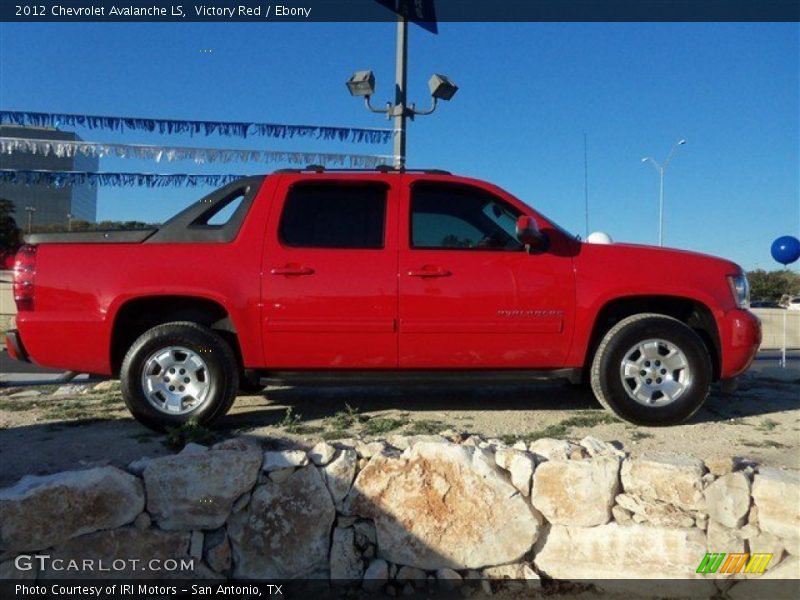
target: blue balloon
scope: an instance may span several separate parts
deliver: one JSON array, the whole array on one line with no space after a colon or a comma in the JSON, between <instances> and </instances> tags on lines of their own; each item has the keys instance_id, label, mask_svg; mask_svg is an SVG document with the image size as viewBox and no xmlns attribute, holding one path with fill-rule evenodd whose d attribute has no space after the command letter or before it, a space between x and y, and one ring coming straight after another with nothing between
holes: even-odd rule
<instances>
[{"instance_id":1,"label":"blue balloon","mask_svg":"<svg viewBox=\"0 0 800 600\"><path fill-rule=\"evenodd\" d=\"M773 258L778 262L784 265L790 264L796 261L800 258L800 240L792 236L782 236L774 240L771 246L771 253Z\"/></svg>"}]
</instances>

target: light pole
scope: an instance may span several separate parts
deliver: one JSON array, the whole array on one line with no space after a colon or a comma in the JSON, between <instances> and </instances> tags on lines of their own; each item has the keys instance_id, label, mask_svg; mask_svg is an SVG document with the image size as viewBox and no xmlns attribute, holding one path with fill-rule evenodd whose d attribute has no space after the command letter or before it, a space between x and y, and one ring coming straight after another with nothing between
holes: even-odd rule
<instances>
[{"instance_id":1,"label":"light pole","mask_svg":"<svg viewBox=\"0 0 800 600\"><path fill-rule=\"evenodd\" d=\"M73 213L67 213L68 225L68 232L71 232L72 228Z\"/></svg>"},{"instance_id":2,"label":"light pole","mask_svg":"<svg viewBox=\"0 0 800 600\"><path fill-rule=\"evenodd\" d=\"M31 235L32 229L32 221L33 215L37 209L31 206L26 206L24 210L28 213L27 226L27 233Z\"/></svg>"},{"instance_id":3,"label":"light pole","mask_svg":"<svg viewBox=\"0 0 800 600\"><path fill-rule=\"evenodd\" d=\"M641 159L643 163L650 162L659 173L660 180L659 195L659 246L663 246L663 217L664 195L664 178L665 172L677 148L687 143L685 139L679 139L673 146L662 167L654 158L648 156Z\"/></svg>"},{"instance_id":4,"label":"light pole","mask_svg":"<svg viewBox=\"0 0 800 600\"><path fill-rule=\"evenodd\" d=\"M417 110L414 104L407 105L407 63L408 49L407 44L408 20L402 16L398 18L397 29L395 100L393 104L387 102L385 108L375 108L371 103L370 99L375 90L375 79L371 70L357 71L346 83L351 96L364 96L365 106L372 112L386 114L389 119L394 119L394 168L404 169L406 161L406 123L408 118L412 119L416 116L429 115L435 111L438 100L450 100L459 88L446 76L435 74L429 79L429 87L432 98L432 106L426 110Z\"/></svg>"}]
</instances>

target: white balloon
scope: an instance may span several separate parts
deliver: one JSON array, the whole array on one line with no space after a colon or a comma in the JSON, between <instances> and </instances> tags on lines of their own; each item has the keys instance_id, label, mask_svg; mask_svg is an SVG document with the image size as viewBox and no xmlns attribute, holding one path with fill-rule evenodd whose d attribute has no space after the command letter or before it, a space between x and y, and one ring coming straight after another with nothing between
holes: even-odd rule
<instances>
[{"instance_id":1,"label":"white balloon","mask_svg":"<svg viewBox=\"0 0 800 600\"><path fill-rule=\"evenodd\" d=\"M586 240L587 243L600 244L609 244L613 243L612 239L608 234L604 232L598 231L599 232L594 232L589 235Z\"/></svg>"}]
</instances>

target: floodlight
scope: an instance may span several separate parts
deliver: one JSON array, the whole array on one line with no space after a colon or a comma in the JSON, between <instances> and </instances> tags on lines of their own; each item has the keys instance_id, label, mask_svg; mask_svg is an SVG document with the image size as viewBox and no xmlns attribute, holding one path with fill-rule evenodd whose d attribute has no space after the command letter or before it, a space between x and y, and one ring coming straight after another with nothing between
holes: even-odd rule
<instances>
[{"instance_id":1,"label":"floodlight","mask_svg":"<svg viewBox=\"0 0 800 600\"><path fill-rule=\"evenodd\" d=\"M429 87L431 95L434 99L449 100L453 97L458 90L458 86L447 77L439 74L433 74L429 81Z\"/></svg>"},{"instance_id":2,"label":"floodlight","mask_svg":"<svg viewBox=\"0 0 800 600\"><path fill-rule=\"evenodd\" d=\"M371 70L356 71L346 83L349 91L352 96L370 96L374 93L375 87L375 80L374 75Z\"/></svg>"}]
</instances>

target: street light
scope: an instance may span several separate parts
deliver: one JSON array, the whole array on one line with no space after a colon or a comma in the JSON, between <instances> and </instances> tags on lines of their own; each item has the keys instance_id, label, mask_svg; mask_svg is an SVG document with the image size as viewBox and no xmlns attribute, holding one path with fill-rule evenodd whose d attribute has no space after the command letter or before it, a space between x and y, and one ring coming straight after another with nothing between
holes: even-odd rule
<instances>
[{"instance_id":1,"label":"street light","mask_svg":"<svg viewBox=\"0 0 800 600\"><path fill-rule=\"evenodd\" d=\"M72 221L74 217L72 213L67 213L68 227L68 231L71 232L72 230Z\"/></svg>"},{"instance_id":2,"label":"street light","mask_svg":"<svg viewBox=\"0 0 800 600\"><path fill-rule=\"evenodd\" d=\"M25 206L25 210L28 214L27 231L28 234L31 234L32 230L32 221L33 215L37 209L31 206Z\"/></svg>"},{"instance_id":3,"label":"street light","mask_svg":"<svg viewBox=\"0 0 800 600\"><path fill-rule=\"evenodd\" d=\"M673 146L663 165L659 164L654 158L648 156L641 159L642 163L650 162L658 172L660 177L659 200L659 246L663 246L663 217L664 195L664 178L665 172L677 148L687 143L686 139L679 139Z\"/></svg>"},{"instance_id":4,"label":"street light","mask_svg":"<svg viewBox=\"0 0 800 600\"><path fill-rule=\"evenodd\" d=\"M371 70L356 71L345 84L353 97L365 97L365 107L372 112L386 114L389 119L394 118L394 166L398 169L404 169L406 160L406 119L433 113L437 107L438 100L450 100L459 88L446 76L434 74L429 81L432 103L428 110L417 110L414 104L408 105L406 95L407 57L407 21L403 16L398 19L397 37L395 99L394 103L387 102L384 108L376 108L370 102L375 90L375 79Z\"/></svg>"}]
</instances>

